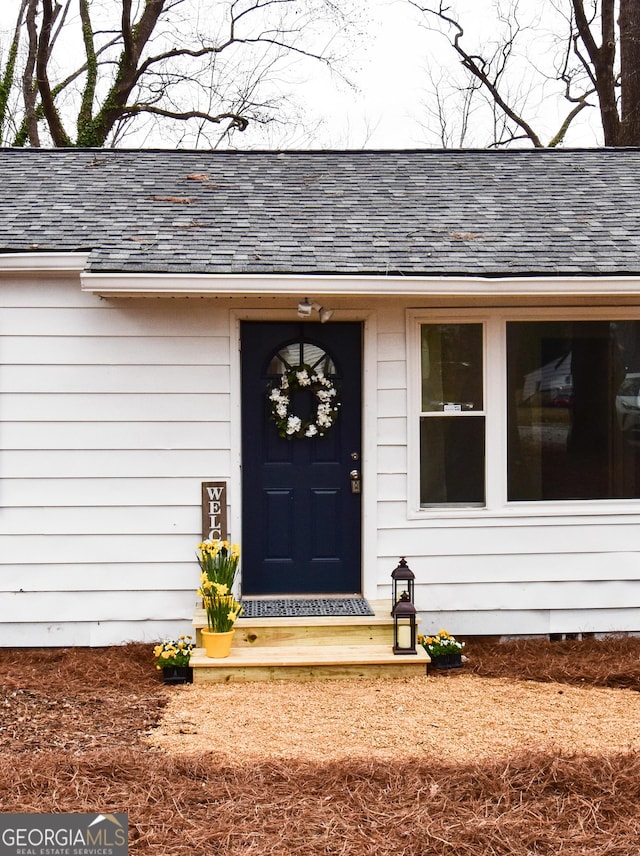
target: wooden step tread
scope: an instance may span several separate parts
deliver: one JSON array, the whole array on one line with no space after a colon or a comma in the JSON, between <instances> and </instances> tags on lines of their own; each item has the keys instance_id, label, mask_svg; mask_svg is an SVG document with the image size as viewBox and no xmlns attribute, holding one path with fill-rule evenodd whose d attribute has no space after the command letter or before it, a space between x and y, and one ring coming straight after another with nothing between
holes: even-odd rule
<instances>
[{"instance_id":1,"label":"wooden step tread","mask_svg":"<svg viewBox=\"0 0 640 856\"><path fill-rule=\"evenodd\" d=\"M431 661L424 649L420 647L416 655L394 655L391 645L366 645L263 647L250 648L244 647L232 648L229 657L221 659L207 658L203 648L197 648L191 653L190 665L196 669L203 668L220 669L262 667L286 667L342 665L393 665L398 666L421 663L427 664Z\"/></svg>"},{"instance_id":2,"label":"wooden step tread","mask_svg":"<svg viewBox=\"0 0 640 856\"><path fill-rule=\"evenodd\" d=\"M393 626L393 619L390 613L390 601L369 601L375 612L375 615L312 616L253 618L245 618L241 616L237 621L236 628L261 627L271 628L280 627L331 627L356 626L360 627L373 626ZM207 626L206 613L202 607L196 607L192 624L196 628L200 629Z\"/></svg>"}]
</instances>

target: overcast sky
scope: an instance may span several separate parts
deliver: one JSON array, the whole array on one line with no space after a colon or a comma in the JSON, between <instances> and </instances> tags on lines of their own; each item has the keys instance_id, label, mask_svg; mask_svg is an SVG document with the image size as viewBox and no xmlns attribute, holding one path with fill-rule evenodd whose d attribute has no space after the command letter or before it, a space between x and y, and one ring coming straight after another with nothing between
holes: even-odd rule
<instances>
[{"instance_id":1,"label":"overcast sky","mask_svg":"<svg viewBox=\"0 0 640 856\"><path fill-rule=\"evenodd\" d=\"M425 61L429 52L436 49L446 55L445 42L419 26L423 17L405 0L367 0L367 13L370 19L369 31L371 36L368 42L354 51L354 69L352 76L358 88L355 92L348 91L337 80L332 84L328 79L320 90L329 119L325 126L324 136L336 147L360 147L367 146L377 148L411 147L424 144L424 132L420 125L423 111L419 104L425 97Z\"/></svg>"},{"instance_id":2,"label":"overcast sky","mask_svg":"<svg viewBox=\"0 0 640 856\"><path fill-rule=\"evenodd\" d=\"M433 86L426 67L429 63L435 76L442 76L440 91L460 72L460 63L445 37L425 27L428 19L406 0L358 0L369 23L362 41L354 41L346 71L356 88L351 89L318 64L306 67L304 80L293 93L307 105L309 134L295 133L282 139L261 137L257 126L234 139L234 146L276 145L288 147L347 148L409 148L439 146L437 122L428 115L429 88ZM562 30L562 19L553 16L553 4L548 0L502 0L505 8L517 1L521 22L536 20L536 41L532 52L520 61L523 79L529 74L540 80L538 72L545 58L544 29L548 30L547 54L551 55L552 33ZM485 50L496 32L495 0L449 0L465 25L465 46L476 37L476 50ZM552 98L553 84L533 92L526 83L521 89L526 93L523 109L544 138L550 139L557 130L567 108L564 99ZM598 126L594 109L582 112L580 125L576 124L567 140L568 145L597 145L598 141L587 120ZM19 0L0 0L0 28L10 33ZM158 137L125 140L124 145L166 145L172 142ZM488 145L490 133L480 131L465 141L465 145ZM454 122L459 111L452 100L448 108L450 121ZM474 130L481 128L483 120L477 112L472 123Z\"/></svg>"},{"instance_id":3,"label":"overcast sky","mask_svg":"<svg viewBox=\"0 0 640 856\"><path fill-rule=\"evenodd\" d=\"M367 0L371 39L365 50L357 53L361 69L354 75L361 91L355 94L344 94L327 105L332 119L326 132L326 142L332 146L384 148L438 146L437 123L428 114L429 90L432 86L427 66L431 67L434 75L441 76L444 85L460 72L460 62L446 38L426 25L435 21L426 17L405 0ZM543 84L538 70L542 69L552 76L555 34L565 32L565 23L561 16L553 15L553 5L547 0L517 0L520 23L535 25L535 42L531 36L521 40L523 55L518 62L523 81L536 79L540 87L525 94L529 84L520 82L523 113L541 133L543 140L553 138L570 107L562 96L562 87L548 81ZM465 27L464 43L467 48L475 43L478 52L487 50L487 46L497 35L496 0L451 0L448 6L458 14ZM566 145L581 146L601 145L596 109L582 111L567 136ZM476 134L467 145L486 145L490 137ZM334 99L334 88L329 86L325 97Z\"/></svg>"}]
</instances>

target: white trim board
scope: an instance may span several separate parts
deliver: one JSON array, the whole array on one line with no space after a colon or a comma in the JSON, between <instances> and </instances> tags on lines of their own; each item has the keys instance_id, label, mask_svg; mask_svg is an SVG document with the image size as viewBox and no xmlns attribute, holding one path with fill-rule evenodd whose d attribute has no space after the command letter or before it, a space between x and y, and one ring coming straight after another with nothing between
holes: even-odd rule
<instances>
[{"instance_id":1,"label":"white trim board","mask_svg":"<svg viewBox=\"0 0 640 856\"><path fill-rule=\"evenodd\" d=\"M58 252L48 252L46 253L12 253L0 254L0 273L54 273L79 272L85 269L89 253Z\"/></svg>"},{"instance_id":2,"label":"white trim board","mask_svg":"<svg viewBox=\"0 0 640 856\"><path fill-rule=\"evenodd\" d=\"M173 296L238 295L254 294L265 295L311 294L315 295L428 296L500 297L515 296L633 297L640 300L640 277L544 277L500 278L462 277L413 277L321 275L191 274L180 275L156 273L100 273L84 272L81 276L82 291L105 296Z\"/></svg>"}]
</instances>

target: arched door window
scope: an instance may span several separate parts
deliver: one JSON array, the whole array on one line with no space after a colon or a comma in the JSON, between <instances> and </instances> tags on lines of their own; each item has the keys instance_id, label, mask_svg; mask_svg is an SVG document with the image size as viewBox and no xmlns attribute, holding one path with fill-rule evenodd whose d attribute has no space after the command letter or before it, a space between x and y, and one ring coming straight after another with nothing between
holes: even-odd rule
<instances>
[{"instance_id":1,"label":"arched door window","mask_svg":"<svg viewBox=\"0 0 640 856\"><path fill-rule=\"evenodd\" d=\"M279 376L301 365L308 365L314 372L318 372L327 377L331 377L336 375L335 363L329 354L321 347L307 341L297 340L280 347L270 360L267 369L267 374Z\"/></svg>"}]
</instances>

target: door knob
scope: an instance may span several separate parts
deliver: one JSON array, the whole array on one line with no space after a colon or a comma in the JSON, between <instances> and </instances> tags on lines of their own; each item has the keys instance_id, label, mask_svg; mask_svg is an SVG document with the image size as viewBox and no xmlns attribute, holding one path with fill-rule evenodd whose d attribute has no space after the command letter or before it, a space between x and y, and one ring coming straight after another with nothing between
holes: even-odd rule
<instances>
[{"instance_id":1,"label":"door knob","mask_svg":"<svg viewBox=\"0 0 640 856\"><path fill-rule=\"evenodd\" d=\"M361 482L360 473L358 469L354 469L350 471L351 488L351 492L358 495L361 491Z\"/></svg>"}]
</instances>

